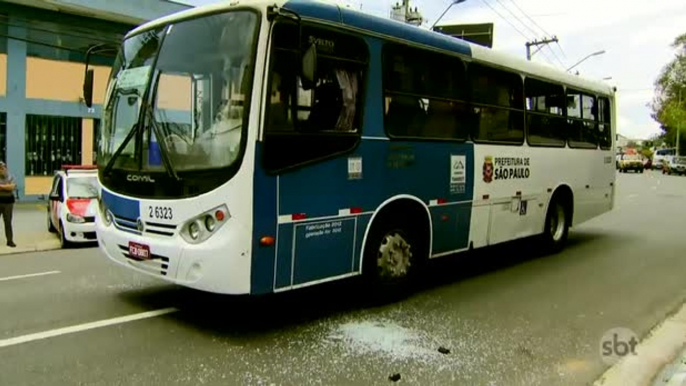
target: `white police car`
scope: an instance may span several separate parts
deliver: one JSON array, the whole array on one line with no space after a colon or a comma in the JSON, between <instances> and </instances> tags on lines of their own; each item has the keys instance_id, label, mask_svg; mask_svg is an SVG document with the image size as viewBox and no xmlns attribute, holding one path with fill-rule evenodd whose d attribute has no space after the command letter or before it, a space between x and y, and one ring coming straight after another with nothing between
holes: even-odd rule
<instances>
[{"instance_id":1,"label":"white police car","mask_svg":"<svg viewBox=\"0 0 686 386\"><path fill-rule=\"evenodd\" d=\"M74 243L91 243L97 241L95 230L95 216L97 212L97 201L100 188L97 178L97 170L92 166L83 166L65 165L61 170L56 172L52 184L47 211L47 225L50 232L59 234L62 248L70 247Z\"/></svg>"}]
</instances>

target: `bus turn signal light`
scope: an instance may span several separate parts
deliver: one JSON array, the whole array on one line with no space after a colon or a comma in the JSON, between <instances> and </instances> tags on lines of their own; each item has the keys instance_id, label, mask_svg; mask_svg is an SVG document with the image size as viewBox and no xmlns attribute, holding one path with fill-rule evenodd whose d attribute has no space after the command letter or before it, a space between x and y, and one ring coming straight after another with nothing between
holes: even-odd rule
<instances>
[{"instance_id":1,"label":"bus turn signal light","mask_svg":"<svg viewBox=\"0 0 686 386\"><path fill-rule=\"evenodd\" d=\"M225 217L225 213L221 210L217 210L215 213L215 217L217 220L218 221L223 221Z\"/></svg>"},{"instance_id":2,"label":"bus turn signal light","mask_svg":"<svg viewBox=\"0 0 686 386\"><path fill-rule=\"evenodd\" d=\"M273 246L275 243L275 238L271 236L263 236L260 240L260 244L263 246Z\"/></svg>"}]
</instances>

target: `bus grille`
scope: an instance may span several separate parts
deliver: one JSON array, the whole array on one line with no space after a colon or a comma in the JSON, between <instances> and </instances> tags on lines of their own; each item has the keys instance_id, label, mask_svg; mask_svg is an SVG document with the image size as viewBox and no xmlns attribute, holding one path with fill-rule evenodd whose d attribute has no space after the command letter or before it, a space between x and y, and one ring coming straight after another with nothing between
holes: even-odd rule
<instances>
[{"instance_id":1,"label":"bus grille","mask_svg":"<svg viewBox=\"0 0 686 386\"><path fill-rule=\"evenodd\" d=\"M169 263L169 258L160 255L152 254L150 260L143 260L137 259L133 257L129 254L129 250L127 246L119 245L122 254L127 260L129 264L152 274L166 276L168 271Z\"/></svg>"},{"instance_id":2,"label":"bus grille","mask_svg":"<svg viewBox=\"0 0 686 386\"><path fill-rule=\"evenodd\" d=\"M138 231L138 226L136 220L114 215L114 223L117 229L138 235L152 235L168 237L172 237L176 230L177 226L150 222L145 222L144 232Z\"/></svg>"}]
</instances>

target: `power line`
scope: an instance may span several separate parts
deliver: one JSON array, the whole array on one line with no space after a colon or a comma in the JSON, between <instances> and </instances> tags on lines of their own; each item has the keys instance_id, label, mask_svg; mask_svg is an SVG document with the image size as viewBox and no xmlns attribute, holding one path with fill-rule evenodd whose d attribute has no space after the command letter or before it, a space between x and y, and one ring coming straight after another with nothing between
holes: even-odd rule
<instances>
[{"instance_id":1,"label":"power line","mask_svg":"<svg viewBox=\"0 0 686 386\"><path fill-rule=\"evenodd\" d=\"M500 1L502 0L496 0L498 4L499 4L511 15L518 21L526 28L533 33L534 37L538 37L538 33L530 27L525 23L507 7Z\"/></svg>"},{"instance_id":2,"label":"power line","mask_svg":"<svg viewBox=\"0 0 686 386\"><path fill-rule=\"evenodd\" d=\"M523 37L524 37L528 42L529 38L523 33L514 25L507 19L500 14L497 10L484 0L481 1L486 5L495 13L502 19L505 21Z\"/></svg>"},{"instance_id":3,"label":"power line","mask_svg":"<svg viewBox=\"0 0 686 386\"><path fill-rule=\"evenodd\" d=\"M538 28L543 32L545 36L550 36L551 34L549 33L542 27L525 11L517 4L515 0L510 0L517 9L529 20ZM567 59L566 54L563 49L559 42L555 42L563 56ZM565 66L560 59L556 55L556 57L560 63L564 66ZM554 51L550 47L552 53L554 53Z\"/></svg>"},{"instance_id":4,"label":"power line","mask_svg":"<svg viewBox=\"0 0 686 386\"><path fill-rule=\"evenodd\" d=\"M517 9L528 19L537 27L544 33L544 35L550 36L550 34L531 18L523 9L519 7L515 1L516 0L510 0Z\"/></svg>"},{"instance_id":5,"label":"power line","mask_svg":"<svg viewBox=\"0 0 686 386\"><path fill-rule=\"evenodd\" d=\"M481 1L487 6L497 15L506 22L518 33L529 43L530 38L525 34L516 26L506 18L485 0ZM547 60L551 65L555 65L552 60L545 52L540 52ZM504 7L505 9L509 11L508 7ZM515 16L520 23L521 20Z\"/></svg>"},{"instance_id":6,"label":"power line","mask_svg":"<svg viewBox=\"0 0 686 386\"><path fill-rule=\"evenodd\" d=\"M550 51L563 68L567 67L566 66L565 64L559 57L552 48L553 47L547 46L550 50ZM554 42L559 46L559 41Z\"/></svg>"}]
</instances>

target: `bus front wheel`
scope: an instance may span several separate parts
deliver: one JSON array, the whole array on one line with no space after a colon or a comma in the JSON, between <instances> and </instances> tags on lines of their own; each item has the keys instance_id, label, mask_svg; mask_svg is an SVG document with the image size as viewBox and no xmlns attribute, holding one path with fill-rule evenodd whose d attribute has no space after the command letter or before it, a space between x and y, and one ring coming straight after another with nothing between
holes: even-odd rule
<instances>
[{"instance_id":1,"label":"bus front wheel","mask_svg":"<svg viewBox=\"0 0 686 386\"><path fill-rule=\"evenodd\" d=\"M549 206L546 217L543 238L544 247L546 252L551 253L556 253L563 249L567 241L570 224L570 216L564 201L561 196L554 196Z\"/></svg>"},{"instance_id":2,"label":"bus front wheel","mask_svg":"<svg viewBox=\"0 0 686 386\"><path fill-rule=\"evenodd\" d=\"M385 301L401 298L408 294L417 283L417 279L426 260L428 242L419 230L417 222L412 222L409 217L392 216L374 225L368 236L363 261L363 275L374 300Z\"/></svg>"}]
</instances>

